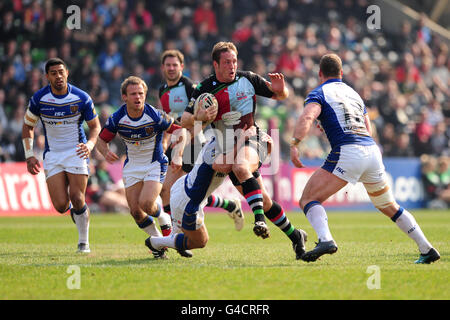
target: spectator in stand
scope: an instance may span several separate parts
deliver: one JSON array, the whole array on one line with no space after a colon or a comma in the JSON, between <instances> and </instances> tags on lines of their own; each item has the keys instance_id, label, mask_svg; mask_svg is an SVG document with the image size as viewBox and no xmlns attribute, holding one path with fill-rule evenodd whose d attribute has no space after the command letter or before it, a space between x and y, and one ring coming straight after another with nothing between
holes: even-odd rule
<instances>
[{"instance_id":1,"label":"spectator in stand","mask_svg":"<svg viewBox=\"0 0 450 320\"><path fill-rule=\"evenodd\" d=\"M109 80L106 84L107 84L107 88L109 93L107 103L117 108L121 105L122 101L122 98L120 93L120 89L122 82L124 74L123 69L121 66L115 66L112 70L110 79Z\"/></svg>"},{"instance_id":2,"label":"spectator in stand","mask_svg":"<svg viewBox=\"0 0 450 320\"><path fill-rule=\"evenodd\" d=\"M88 93L91 97L95 105L100 105L107 102L109 97L109 91L108 91L106 82L102 79L99 73L95 72L90 76L86 89Z\"/></svg>"},{"instance_id":3,"label":"spectator in stand","mask_svg":"<svg viewBox=\"0 0 450 320\"><path fill-rule=\"evenodd\" d=\"M437 123L434 129L433 135L432 135L430 140L431 148L431 154L437 156L441 155L450 156L450 147L449 138L446 134L447 127L445 122L443 121L438 123Z\"/></svg>"},{"instance_id":4,"label":"spectator in stand","mask_svg":"<svg viewBox=\"0 0 450 320\"><path fill-rule=\"evenodd\" d=\"M429 109L423 108L419 117L419 121L416 125L414 133L414 146L415 156L419 157L424 154L432 154L432 147L430 139L433 133L433 126L429 123L428 119L429 115L427 110Z\"/></svg>"},{"instance_id":5,"label":"spectator in stand","mask_svg":"<svg viewBox=\"0 0 450 320\"><path fill-rule=\"evenodd\" d=\"M412 147L411 149L411 140L409 134L405 132L400 132L396 137L395 142L395 146L394 148L388 156L395 157L413 157L414 155L414 151Z\"/></svg>"},{"instance_id":6,"label":"spectator in stand","mask_svg":"<svg viewBox=\"0 0 450 320\"><path fill-rule=\"evenodd\" d=\"M216 14L212 8L212 0L202 0L199 6L195 10L193 16L193 22L197 30L203 22L206 22L208 32L213 35L217 34L218 30L216 22Z\"/></svg>"},{"instance_id":7,"label":"spectator in stand","mask_svg":"<svg viewBox=\"0 0 450 320\"><path fill-rule=\"evenodd\" d=\"M434 209L441 208L445 208L445 204L437 198L439 198L438 190L439 186L439 176L436 171L437 165L437 159L434 157L426 155L422 155L420 158L421 162L421 178L425 193L426 207Z\"/></svg>"},{"instance_id":8,"label":"spectator in stand","mask_svg":"<svg viewBox=\"0 0 450 320\"><path fill-rule=\"evenodd\" d=\"M117 43L118 42L112 41L108 43L107 48L105 51L101 52L98 58L98 65L100 69L100 71L104 73L105 74L109 72L116 66L123 66L123 62L121 54L118 51L118 47Z\"/></svg>"},{"instance_id":9,"label":"spectator in stand","mask_svg":"<svg viewBox=\"0 0 450 320\"><path fill-rule=\"evenodd\" d=\"M107 169L107 162L103 160L96 166L92 160L89 165L90 171L90 175L86 191L86 201L92 212L98 211L107 212L119 212L124 213L129 211L123 186L119 183L114 183Z\"/></svg>"},{"instance_id":10,"label":"spectator in stand","mask_svg":"<svg viewBox=\"0 0 450 320\"><path fill-rule=\"evenodd\" d=\"M146 9L144 1L138 1L136 4L135 10L130 13L130 23L131 27L134 32L150 32L150 30L153 25L153 18L150 12Z\"/></svg>"}]
</instances>

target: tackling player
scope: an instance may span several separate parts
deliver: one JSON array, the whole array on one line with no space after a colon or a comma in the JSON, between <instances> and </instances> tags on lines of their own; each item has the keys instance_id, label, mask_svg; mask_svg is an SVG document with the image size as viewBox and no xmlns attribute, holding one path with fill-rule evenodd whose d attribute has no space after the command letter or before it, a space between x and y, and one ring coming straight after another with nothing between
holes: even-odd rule
<instances>
[{"instance_id":1,"label":"tackling player","mask_svg":"<svg viewBox=\"0 0 450 320\"><path fill-rule=\"evenodd\" d=\"M124 80L121 86L122 99L126 103L110 116L101 131L96 147L109 163L113 163L119 159L117 155L109 149L109 142L118 134L125 143L127 157L124 163L122 175L125 187L126 196L132 217L140 228L149 235L162 235L155 225L153 217L158 217L160 225L171 225L170 216L162 211L156 200L160 193L167 170L168 160L163 152L162 139L163 132L175 133L179 144L171 165L180 168L182 164L181 159L186 137L185 129L175 124L173 119L166 114L145 103L147 91L147 86L143 80L133 75ZM165 251L153 251L154 258L166 258Z\"/></svg>"},{"instance_id":2,"label":"tackling player","mask_svg":"<svg viewBox=\"0 0 450 320\"><path fill-rule=\"evenodd\" d=\"M36 176L40 171L40 163L33 153L34 128L41 119L45 135L45 149L43 157L43 165L50 198L55 209L60 213L65 213L70 209L71 216L77 227L79 236L78 245L78 252L90 253L89 240L89 209L85 201L85 194L89 175L88 163L91 152L96 143L98 134L100 130L100 124L91 98L87 93L68 83L69 71L64 61L58 58L52 58L46 62L45 68L46 76L49 84L35 93L31 98L24 119L22 131L22 137L28 172ZM87 140L82 125L85 120L89 128L89 136Z\"/></svg>"},{"instance_id":3,"label":"tackling player","mask_svg":"<svg viewBox=\"0 0 450 320\"><path fill-rule=\"evenodd\" d=\"M208 197L226 178L227 174L213 170L213 164L215 160L220 154L220 147L215 137L210 140L201 151L199 157L200 161L196 161L194 168L185 176L178 179L174 184L171 190L171 195L172 217L174 222L173 229L173 233L167 237L160 237L150 236L145 242L148 247L153 251L162 250L166 247L174 248L179 251L206 247L209 237L204 221L204 214L203 209L207 202ZM240 150L246 139L256 134L256 127L253 126L244 132L239 132L238 139L234 149L228 151L235 155L237 150ZM304 241L298 249L305 251Z\"/></svg>"},{"instance_id":4,"label":"tackling player","mask_svg":"<svg viewBox=\"0 0 450 320\"><path fill-rule=\"evenodd\" d=\"M189 102L191 96L194 90L195 86L192 80L182 74L184 66L184 56L179 50L165 50L161 56L161 69L166 83L160 87L159 92L160 101L164 111L176 119L180 119ZM194 134L192 133L193 138L188 144L183 154L183 163L181 170L169 168L162 188L161 195L164 211L171 214L170 199L170 190L174 182L179 178L192 170L197 155L206 141L203 131ZM207 206L212 207L220 207L226 210L230 218L234 220L236 230L240 231L244 225L244 216L241 209L241 204L239 199L228 199L215 195L210 195L208 199ZM165 152L170 162L172 149L169 145ZM170 134L164 134L163 146L169 144L166 141L170 139ZM163 235L167 235L163 231Z\"/></svg>"},{"instance_id":5,"label":"tackling player","mask_svg":"<svg viewBox=\"0 0 450 320\"><path fill-rule=\"evenodd\" d=\"M374 206L388 217L418 245L420 256L416 263L430 263L440 258L438 251L429 243L413 216L408 211L397 204L387 182L387 178L380 151L371 136L371 130L370 121L363 101L356 91L342 82L342 60L335 54L326 54L321 58L319 76L321 84L309 93L305 101L305 108L297 121L290 149L292 162L297 167L303 167L297 146L306 136L314 121L318 119L330 142L332 149L322 167L316 170L307 183L304 189L299 203L309 221L318 235L319 242L314 249L305 253L301 258L305 261L314 261L324 254L334 254L338 248L329 230L327 215L322 203L349 183L354 184L359 181L363 183Z\"/></svg>"},{"instance_id":6,"label":"tackling player","mask_svg":"<svg viewBox=\"0 0 450 320\"><path fill-rule=\"evenodd\" d=\"M230 179L239 191L246 199L254 214L255 224L253 230L256 235L266 239L269 235L269 230L265 222L264 216L268 217L276 226L286 234L292 242L297 258L303 253L302 248L306 235L303 230L295 229L285 214L281 206L270 198L265 188L258 169L270 153L272 141L268 135L258 129L255 137L247 141L230 163L226 161L226 154L233 149L235 136L234 131L245 127L249 128L255 125L256 96L261 96L279 100L285 99L288 95L288 90L285 84L283 75L278 73L269 74L270 82L253 72L237 70L237 50L234 44L230 42L219 42L213 47L212 55L214 74L203 81L195 88L190 104L182 115L182 126L189 129L194 126L195 121L209 121L214 120L213 125L220 137L216 136L222 156L217 158L213 166L213 170L225 173L229 173ZM214 94L220 106L217 115L212 114L211 108L203 109L199 108L197 114L194 114L193 107L196 98L205 92Z\"/></svg>"}]
</instances>

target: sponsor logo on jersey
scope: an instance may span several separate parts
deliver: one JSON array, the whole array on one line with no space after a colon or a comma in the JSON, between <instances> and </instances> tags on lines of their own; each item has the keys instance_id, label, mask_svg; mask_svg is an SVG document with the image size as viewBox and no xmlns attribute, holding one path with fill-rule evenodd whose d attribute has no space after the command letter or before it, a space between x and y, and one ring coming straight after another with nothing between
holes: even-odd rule
<instances>
[{"instance_id":1,"label":"sponsor logo on jersey","mask_svg":"<svg viewBox=\"0 0 450 320\"><path fill-rule=\"evenodd\" d=\"M247 94L246 96L245 92L237 92L236 95L238 101L242 100L247 98Z\"/></svg>"},{"instance_id":2,"label":"sponsor logo on jersey","mask_svg":"<svg viewBox=\"0 0 450 320\"><path fill-rule=\"evenodd\" d=\"M70 110L72 113L76 113L78 110L78 105L70 105Z\"/></svg>"}]
</instances>

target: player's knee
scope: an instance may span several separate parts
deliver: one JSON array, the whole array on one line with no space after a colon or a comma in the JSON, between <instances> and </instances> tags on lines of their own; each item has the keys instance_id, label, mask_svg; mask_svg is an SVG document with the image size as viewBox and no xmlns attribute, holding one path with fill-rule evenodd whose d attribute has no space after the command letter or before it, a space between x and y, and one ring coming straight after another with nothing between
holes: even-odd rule
<instances>
[{"instance_id":1,"label":"player's knee","mask_svg":"<svg viewBox=\"0 0 450 320\"><path fill-rule=\"evenodd\" d=\"M232 170L232 164L221 164L213 163L212 167L214 171L222 173L230 173Z\"/></svg>"},{"instance_id":2,"label":"player's knee","mask_svg":"<svg viewBox=\"0 0 450 320\"><path fill-rule=\"evenodd\" d=\"M62 214L66 213L69 209L70 206L68 202L63 202L59 203L54 203L53 205L55 209L58 213Z\"/></svg>"},{"instance_id":3,"label":"player's knee","mask_svg":"<svg viewBox=\"0 0 450 320\"><path fill-rule=\"evenodd\" d=\"M241 181L249 176L251 176L251 173L248 166L248 162L244 161L241 163L237 163L233 164L232 169L233 172L240 181Z\"/></svg>"},{"instance_id":4,"label":"player's knee","mask_svg":"<svg viewBox=\"0 0 450 320\"><path fill-rule=\"evenodd\" d=\"M85 202L85 198L83 193L77 190L77 191L70 192L69 197L72 204L75 208L80 208L84 206Z\"/></svg>"},{"instance_id":5,"label":"player's knee","mask_svg":"<svg viewBox=\"0 0 450 320\"><path fill-rule=\"evenodd\" d=\"M368 194L371 201L378 210L387 215L393 212L395 213L398 209L398 205L396 202L392 192L387 182L383 180L383 181L376 183L364 183L364 186Z\"/></svg>"}]
</instances>

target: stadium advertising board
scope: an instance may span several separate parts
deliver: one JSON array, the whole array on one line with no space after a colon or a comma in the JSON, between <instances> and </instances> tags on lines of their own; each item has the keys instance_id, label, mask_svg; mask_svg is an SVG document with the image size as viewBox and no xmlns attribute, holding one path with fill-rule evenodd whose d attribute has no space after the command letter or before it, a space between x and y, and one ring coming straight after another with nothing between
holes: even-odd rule
<instances>
[{"instance_id":1,"label":"stadium advertising board","mask_svg":"<svg viewBox=\"0 0 450 320\"><path fill-rule=\"evenodd\" d=\"M0 164L0 216L21 216L48 215L57 213L52 204L49 195L43 171L35 176L28 174L25 161L19 163L6 163Z\"/></svg>"}]
</instances>

